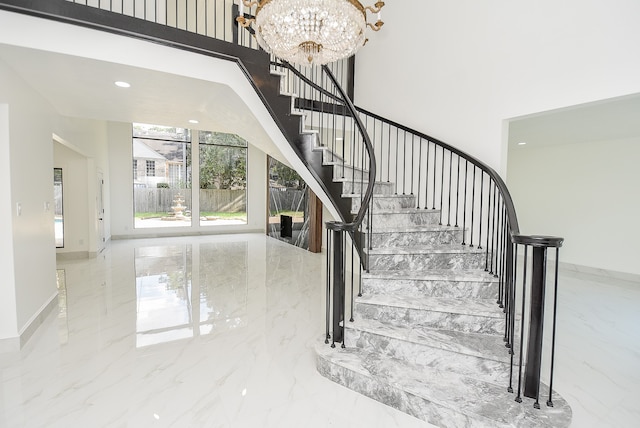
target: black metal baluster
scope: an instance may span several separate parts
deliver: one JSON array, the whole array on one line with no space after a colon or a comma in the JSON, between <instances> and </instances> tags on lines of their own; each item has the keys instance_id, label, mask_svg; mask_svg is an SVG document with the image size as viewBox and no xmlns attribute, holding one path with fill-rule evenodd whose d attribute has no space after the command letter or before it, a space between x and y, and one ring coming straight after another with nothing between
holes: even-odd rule
<instances>
[{"instance_id":1,"label":"black metal baluster","mask_svg":"<svg viewBox=\"0 0 640 428\"><path fill-rule=\"evenodd\" d=\"M343 158L342 177L344 180L345 176L345 171L346 167L345 163L347 162L346 155L345 147L346 141L345 143L346 136L345 132L346 122L346 115L342 113L342 152ZM354 160L352 159L351 163L355 166ZM355 167L352 172L355 173ZM352 156L353 158L353 153Z\"/></svg>"},{"instance_id":2,"label":"black metal baluster","mask_svg":"<svg viewBox=\"0 0 640 428\"><path fill-rule=\"evenodd\" d=\"M491 231L490 227L491 213L491 200L492 188L495 195L495 187L492 187L493 180L491 178L488 185L487 217L486 235L485 252L485 271L489 271L489 250Z\"/></svg>"},{"instance_id":3,"label":"black metal baluster","mask_svg":"<svg viewBox=\"0 0 640 428\"><path fill-rule=\"evenodd\" d=\"M438 146L434 143L434 147L433 168L433 184L432 205L432 209L435 210L436 194L436 181L437 159L437 150Z\"/></svg>"},{"instance_id":4,"label":"black metal baluster","mask_svg":"<svg viewBox=\"0 0 640 428\"><path fill-rule=\"evenodd\" d=\"M417 189L416 206L417 209L420 209L420 199L421 191L420 193L421 179L421 173L422 167L421 169L422 161L422 149L423 141L421 136L418 143L419 145L418 170L418 185Z\"/></svg>"},{"instance_id":5,"label":"black metal baluster","mask_svg":"<svg viewBox=\"0 0 640 428\"><path fill-rule=\"evenodd\" d=\"M476 170L477 168L474 164L473 169L473 176L471 202L471 213L470 236L470 243L469 247L471 248L475 245L473 245L474 231L474 224L475 202L475 198L476 176Z\"/></svg>"},{"instance_id":6,"label":"black metal baluster","mask_svg":"<svg viewBox=\"0 0 640 428\"><path fill-rule=\"evenodd\" d=\"M351 291L350 298L351 302L350 309L351 314L350 318L350 322L354 322L354 316L353 318L354 308L354 243L352 239L351 248ZM354 237L355 235L356 231L355 233L354 231Z\"/></svg>"},{"instance_id":7,"label":"black metal baluster","mask_svg":"<svg viewBox=\"0 0 640 428\"><path fill-rule=\"evenodd\" d=\"M443 208L443 204L444 182L444 176L445 154L445 150L443 146L442 149L441 170L441 177L440 200L440 204L439 206L440 210L440 214L439 225L442 225Z\"/></svg>"},{"instance_id":8,"label":"black metal baluster","mask_svg":"<svg viewBox=\"0 0 640 428\"><path fill-rule=\"evenodd\" d=\"M387 182L390 182L390 169L391 149L391 126L392 125L388 124L388 152L387 161L388 167L387 169L388 173L387 178Z\"/></svg>"},{"instance_id":9,"label":"black metal baluster","mask_svg":"<svg viewBox=\"0 0 640 428\"><path fill-rule=\"evenodd\" d=\"M494 190L493 218L492 224L493 222L492 230L493 234L492 245L492 250L491 263L490 274L494 274L494 267L496 267L496 273L497 271L497 238L498 232L496 224L498 215L496 209L497 198L496 197L496 193ZM495 260L495 265L494 263Z\"/></svg>"},{"instance_id":10,"label":"black metal baluster","mask_svg":"<svg viewBox=\"0 0 640 428\"><path fill-rule=\"evenodd\" d=\"M523 280L522 285L522 296L521 317L522 315L521 324L521 328L520 343L518 351L520 355L519 356L518 379L518 390L517 395L515 399L516 402L521 403L522 401L521 395L522 377L523 355L524 332L525 326L525 314L526 292L526 284L528 257L528 246L525 244L524 255Z\"/></svg>"},{"instance_id":11,"label":"black metal baluster","mask_svg":"<svg viewBox=\"0 0 640 428\"><path fill-rule=\"evenodd\" d=\"M461 158L458 154L457 159L457 165L456 186L456 206L455 223L454 227L459 227L458 223L459 213L459 207L460 203L459 198L459 192L460 170L460 160ZM463 233L464 235L464 230Z\"/></svg>"},{"instance_id":12,"label":"black metal baluster","mask_svg":"<svg viewBox=\"0 0 640 428\"><path fill-rule=\"evenodd\" d=\"M452 185L451 187L452 169L452 164L453 152L450 151L449 154L450 154L449 159L449 170L448 191L448 200L447 221L447 226L451 226L450 221L451 207Z\"/></svg>"},{"instance_id":13,"label":"black metal baluster","mask_svg":"<svg viewBox=\"0 0 640 428\"><path fill-rule=\"evenodd\" d=\"M399 169L398 165L399 157L398 153L399 147L399 128L396 127L396 143L395 148L396 146L395 159L395 192L394 194L398 195L399 179L398 180Z\"/></svg>"},{"instance_id":14,"label":"black metal baluster","mask_svg":"<svg viewBox=\"0 0 640 428\"><path fill-rule=\"evenodd\" d=\"M355 140L356 136L355 127L353 122L354 118L351 118L352 135L351 142L351 151L353 154L356 150L356 144ZM352 190L352 194L355 187L355 166L354 164L354 169L351 180L352 184L351 186ZM365 124L367 119L368 118L365 118ZM364 174L360 172L361 176ZM361 196L361 202L362 200L362 194ZM366 129L366 124L365 127Z\"/></svg>"},{"instance_id":15,"label":"black metal baluster","mask_svg":"<svg viewBox=\"0 0 640 428\"><path fill-rule=\"evenodd\" d=\"M331 262L330 255L332 252L332 245L333 235L327 228L327 246L326 261L327 265L326 290L326 333L325 344L329 344L329 339L331 339L330 330L330 312L331 308L330 304L331 300Z\"/></svg>"},{"instance_id":16,"label":"black metal baluster","mask_svg":"<svg viewBox=\"0 0 640 428\"><path fill-rule=\"evenodd\" d=\"M359 270L359 289L358 296L361 297L362 297L362 270L363 272L362 259L359 264L358 262ZM358 230L361 232L361 228L360 226ZM367 238L370 240L370 237ZM367 265L368 267L368 263L367 261Z\"/></svg>"},{"instance_id":17,"label":"black metal baluster","mask_svg":"<svg viewBox=\"0 0 640 428\"><path fill-rule=\"evenodd\" d=\"M429 182L429 169L430 163L429 165L430 153L430 143L427 139L426 159L425 168L425 209L428 209L428 202Z\"/></svg>"},{"instance_id":18,"label":"black metal baluster","mask_svg":"<svg viewBox=\"0 0 640 428\"><path fill-rule=\"evenodd\" d=\"M498 278L499 290L499 299L497 302L500 308L503 308L503 292L504 294L502 279L502 244L504 233L504 206L501 206L500 215L499 230L500 234L498 242L497 253L497 271L495 277Z\"/></svg>"},{"instance_id":19,"label":"black metal baluster","mask_svg":"<svg viewBox=\"0 0 640 428\"><path fill-rule=\"evenodd\" d=\"M344 348L346 347L345 342L345 334L346 328L345 324L346 316L346 293L343 288L342 305L342 342L341 347ZM345 282L346 276L344 270L346 267L346 251L343 250L346 249L346 239L347 233L343 231L341 234L342 236L342 267L343 267L342 271L343 287Z\"/></svg>"},{"instance_id":20,"label":"black metal baluster","mask_svg":"<svg viewBox=\"0 0 640 428\"><path fill-rule=\"evenodd\" d=\"M406 142L407 144L406 132L407 131L403 130L403 136L404 134L403 143L403 155L402 153L403 160L402 164L403 166L403 170L402 177L403 187L402 194L405 195L406 193L406 167L407 159Z\"/></svg>"},{"instance_id":21,"label":"black metal baluster","mask_svg":"<svg viewBox=\"0 0 640 428\"><path fill-rule=\"evenodd\" d=\"M463 209L463 240L462 245L466 245L465 241L466 237L466 219L467 195L468 173L468 162L465 158L465 163L464 186Z\"/></svg>"},{"instance_id":22,"label":"black metal baluster","mask_svg":"<svg viewBox=\"0 0 640 428\"><path fill-rule=\"evenodd\" d=\"M555 275L554 293L553 316L552 334L551 355L550 377L549 392L549 397L546 403L548 407L553 407L552 395L553 393L554 366L555 356L556 327L557 317L557 303L558 283L559 261L559 247L556 247Z\"/></svg>"},{"instance_id":23,"label":"black metal baluster","mask_svg":"<svg viewBox=\"0 0 640 428\"><path fill-rule=\"evenodd\" d=\"M413 195L414 183L414 165L415 161L414 157L415 151L415 142L414 140L415 134L412 133L411 136L411 193L409 194Z\"/></svg>"},{"instance_id":24,"label":"black metal baluster","mask_svg":"<svg viewBox=\"0 0 640 428\"><path fill-rule=\"evenodd\" d=\"M481 170L480 197L480 202L478 224L479 235L478 240L478 244L477 248L482 250L481 242L482 244L482 223L483 205L484 183L484 178L485 174Z\"/></svg>"},{"instance_id":25,"label":"black metal baluster","mask_svg":"<svg viewBox=\"0 0 640 428\"><path fill-rule=\"evenodd\" d=\"M513 271L513 302L511 316L510 321L512 337L511 338L511 342L512 344L515 337L514 331L515 327L515 317L516 289L515 285L517 277L517 265L518 245L513 243L514 250ZM511 346L510 353L510 364L509 383L508 392L513 393L513 386L512 388L513 378L514 350L515 344Z\"/></svg>"}]
</instances>

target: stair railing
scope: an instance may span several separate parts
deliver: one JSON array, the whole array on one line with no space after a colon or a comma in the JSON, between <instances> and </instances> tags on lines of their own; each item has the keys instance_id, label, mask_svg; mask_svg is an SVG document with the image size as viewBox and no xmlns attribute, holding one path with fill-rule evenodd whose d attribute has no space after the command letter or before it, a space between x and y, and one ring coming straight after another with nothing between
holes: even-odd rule
<instances>
[{"instance_id":1,"label":"stair railing","mask_svg":"<svg viewBox=\"0 0 640 428\"><path fill-rule=\"evenodd\" d=\"M351 186L346 195L355 200L358 211L354 218L341 210L341 220L328 224L327 325L332 314L332 329L327 328L327 343L331 334L334 342L344 342L345 299L350 299L353 321L354 266L369 268L365 248L374 249L372 220L373 184L376 180L396 183L396 194L416 195L416 209L439 210L440 224L460 228L463 237L462 244L484 253L485 270L496 277L499 283L496 302L505 312L505 344L511 354L511 373L508 390L513 391L513 370L517 367L518 381L517 401L521 401L521 394L536 399L534 406L539 407L540 375L542 365L547 253L549 248L556 248L556 261L550 365L548 406L553 406L552 393L556 330L558 259L562 238L520 235L515 209L506 185L495 171L480 161L445 143L364 110L355 108L339 85L353 88L352 59L324 69L321 74L315 69L299 70L286 66L292 74L286 83L299 88L292 106L305 115L307 125L318 130L318 145L340 172L338 179ZM256 41L234 25L237 7L231 0L198 2L157 0L64 0L34 0L27 3L17 0L0 0L0 8L80 25L92 24L93 28L109 31L109 26L95 14L80 13L81 20L70 9L60 7L61 3L82 5L120 14L257 49ZM345 282L348 252L343 250L351 240L351 297L347 296ZM517 288L518 246L524 246L522 288ZM177 39L166 43L177 48L186 49L188 37L174 35ZM129 27L122 32L135 37L139 35ZM534 254L530 263L528 258L529 246ZM376 156L380 159L379 168L374 167ZM361 279L357 294L363 293ZM521 381L523 369L525 373L524 386ZM531 278L526 277L531 264ZM514 363L517 354L519 362Z\"/></svg>"},{"instance_id":2,"label":"stair railing","mask_svg":"<svg viewBox=\"0 0 640 428\"><path fill-rule=\"evenodd\" d=\"M366 219L372 198L376 173L376 162L371 141L356 109L346 92L340 85L334 73L344 75L343 64L334 64L319 68L295 66L273 58L271 71L282 76L281 92L292 97L293 113L305 114L304 128L317 134L316 150L322 152L323 164L332 170L332 180L342 183L341 196L349 198L353 203L346 212L342 211L340 220L326 222L327 234L326 342L335 347L336 341L344 346L344 323L348 315L353 322L353 308L357 282L357 292L361 293L361 271L367 266L363 228L371 225ZM352 266L348 270L349 260Z\"/></svg>"},{"instance_id":3,"label":"stair railing","mask_svg":"<svg viewBox=\"0 0 640 428\"><path fill-rule=\"evenodd\" d=\"M559 246L564 242L562 238L521 235L514 204L506 184L492 168L475 158L439 140L359 108L357 109L374 144L374 152L379 162L376 181L396 183L395 195L415 195L416 209L439 211L439 224L461 229L462 245L484 254L484 270L495 277L498 282L496 302L503 311L505 320L504 341L511 358L508 391L513 392L514 370L518 377L516 401L522 401L521 395L535 399L534 407L539 408L543 343L547 255L549 248L556 248L555 282L552 313L553 321L550 331L551 349L546 358L550 361L548 406L553 406L552 393L555 352ZM522 245L525 253L522 275L518 276L518 249ZM370 249L375 248L376 240L369 238ZM527 257L529 247L533 248L532 260ZM527 278L527 266L533 274ZM521 373L525 371L524 386ZM531 286L527 294L527 282ZM371 228L370 234L376 234Z\"/></svg>"}]
</instances>

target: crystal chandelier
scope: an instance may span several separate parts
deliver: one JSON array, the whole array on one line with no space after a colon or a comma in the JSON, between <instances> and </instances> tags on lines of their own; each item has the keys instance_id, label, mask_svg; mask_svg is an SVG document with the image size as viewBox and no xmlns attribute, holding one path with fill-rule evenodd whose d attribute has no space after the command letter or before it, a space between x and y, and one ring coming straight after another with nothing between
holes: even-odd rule
<instances>
[{"instance_id":1,"label":"crystal chandelier","mask_svg":"<svg viewBox=\"0 0 640 428\"><path fill-rule=\"evenodd\" d=\"M252 1L240 0L240 14L235 20L244 27L252 26L258 43L265 51L291 63L302 65L321 65L351 56L367 42L365 31L367 26L377 32L382 26L380 11L385 2L379 1L373 6L364 7L358 0L266 0ZM373 24L367 22L367 10L378 14L377 21ZM249 14L245 15L245 7L249 9Z\"/></svg>"}]
</instances>

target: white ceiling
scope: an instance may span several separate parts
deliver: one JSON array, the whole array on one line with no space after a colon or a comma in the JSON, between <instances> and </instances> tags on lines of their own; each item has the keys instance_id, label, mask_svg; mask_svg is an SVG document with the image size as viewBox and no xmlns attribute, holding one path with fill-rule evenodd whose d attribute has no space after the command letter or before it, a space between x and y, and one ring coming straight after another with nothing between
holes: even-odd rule
<instances>
[{"instance_id":1,"label":"white ceiling","mask_svg":"<svg viewBox=\"0 0 640 428\"><path fill-rule=\"evenodd\" d=\"M569 144L598 141L609 141L613 140L640 137L640 93L628 96L605 100L542 113L510 121L509 128L509 146L515 146L522 141L528 143L523 147Z\"/></svg>"},{"instance_id":2,"label":"white ceiling","mask_svg":"<svg viewBox=\"0 0 640 428\"><path fill-rule=\"evenodd\" d=\"M57 53L0 44L0 58L12 68L32 87L48 100L59 113L66 116L125 122L138 122L207 130L227 131L256 121L246 105L228 85L125 65ZM132 84L130 88L120 88L113 85L118 79ZM189 124L190 119L199 120L199 125Z\"/></svg>"}]
</instances>

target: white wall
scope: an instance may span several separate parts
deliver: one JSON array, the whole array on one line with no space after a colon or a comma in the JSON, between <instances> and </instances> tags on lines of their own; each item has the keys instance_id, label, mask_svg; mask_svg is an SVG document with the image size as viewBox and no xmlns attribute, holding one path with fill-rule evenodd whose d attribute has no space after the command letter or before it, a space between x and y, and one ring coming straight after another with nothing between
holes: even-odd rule
<instances>
[{"instance_id":1,"label":"white wall","mask_svg":"<svg viewBox=\"0 0 640 428\"><path fill-rule=\"evenodd\" d=\"M445 1L435 0L404 0L387 3L383 10L384 27L381 31L369 34L370 42L356 54L356 105L426 133L464 150L504 173L506 166L506 137L502 120L532 113L640 92L640 56L638 52L640 4L637 0L568 0L564 1L542 0L534 3L505 0L482 2L474 0Z\"/></svg>"},{"instance_id":2,"label":"white wall","mask_svg":"<svg viewBox=\"0 0 640 428\"><path fill-rule=\"evenodd\" d=\"M521 231L526 234L530 233L561 236L565 238L565 243L560 253L560 262L627 273L640 274L640 246L640 224L637 220L640 209L639 185L640 181L640 169L637 164L640 157L640 138L622 140L591 142L541 147L525 146L512 149L509 153L508 185L517 208Z\"/></svg>"},{"instance_id":3,"label":"white wall","mask_svg":"<svg viewBox=\"0 0 640 428\"><path fill-rule=\"evenodd\" d=\"M52 107L0 60L0 105L8 105L8 125L5 118L1 135L3 163L9 162L9 180L2 180L4 199L9 200L10 230L4 224L1 230L3 245L13 249L13 266L4 266L2 295L0 301L0 312L15 313L15 322L8 326L2 325L0 339L17 337L30 322L56 295L55 270L55 250L53 196L53 163L52 126L55 115ZM11 296L10 287L15 288L15 300ZM21 204L21 215L17 214L17 204ZM3 217L8 214L3 208ZM33 269L35 262L39 268Z\"/></svg>"}]
</instances>

